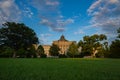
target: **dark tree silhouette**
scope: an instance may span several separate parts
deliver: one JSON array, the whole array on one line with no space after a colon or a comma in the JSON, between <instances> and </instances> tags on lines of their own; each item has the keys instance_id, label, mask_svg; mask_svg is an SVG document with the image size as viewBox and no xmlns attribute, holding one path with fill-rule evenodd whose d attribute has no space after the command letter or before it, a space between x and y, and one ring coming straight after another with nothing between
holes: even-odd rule
<instances>
[{"instance_id":1,"label":"dark tree silhouette","mask_svg":"<svg viewBox=\"0 0 120 80\"><path fill-rule=\"evenodd\" d=\"M9 22L5 22L7 23L4 23L2 28L0 28L0 46L4 46L2 45L7 46L11 48L15 50L14 51L13 57L16 57L17 53L16 54L17 50L18 50L22 48L23 49L28 50L32 45L33 44L37 44L38 43L38 39L35 32L27 26L25 24L21 23Z\"/></svg>"},{"instance_id":2,"label":"dark tree silhouette","mask_svg":"<svg viewBox=\"0 0 120 80\"><path fill-rule=\"evenodd\" d=\"M116 31L118 32L118 36L116 37L119 38L114 41L112 41L112 44L110 46L110 57L115 58L120 58L120 28Z\"/></svg>"},{"instance_id":3,"label":"dark tree silhouette","mask_svg":"<svg viewBox=\"0 0 120 80\"><path fill-rule=\"evenodd\" d=\"M50 48L49 53L50 51L50 55L54 56L58 56L59 54L60 49L57 45L53 44Z\"/></svg>"}]
</instances>

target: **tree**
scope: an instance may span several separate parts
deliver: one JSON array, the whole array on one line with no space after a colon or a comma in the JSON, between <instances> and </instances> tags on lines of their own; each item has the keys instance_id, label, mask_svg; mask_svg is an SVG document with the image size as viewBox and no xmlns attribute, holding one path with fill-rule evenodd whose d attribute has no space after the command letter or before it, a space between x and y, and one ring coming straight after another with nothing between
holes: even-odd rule
<instances>
[{"instance_id":1,"label":"tree","mask_svg":"<svg viewBox=\"0 0 120 80\"><path fill-rule=\"evenodd\" d=\"M117 31L118 33L118 37L116 38L119 38L114 41L112 41L112 44L110 46L110 57L115 58L120 58L120 27Z\"/></svg>"},{"instance_id":2,"label":"tree","mask_svg":"<svg viewBox=\"0 0 120 80\"><path fill-rule=\"evenodd\" d=\"M97 55L95 54L99 53L97 52L101 50L99 49L102 49L102 45L101 41L105 40L108 38L103 34L99 34L101 35L95 34L91 36L85 36L83 37L83 41L81 40L79 41L78 46L79 48L81 45L82 49L82 52L80 53L84 56L92 56L90 55L95 56Z\"/></svg>"},{"instance_id":3,"label":"tree","mask_svg":"<svg viewBox=\"0 0 120 80\"><path fill-rule=\"evenodd\" d=\"M26 50L32 46L32 44L37 44L38 43L38 39L35 32L24 24L22 23L9 22L5 22L7 23L4 23L2 28L0 28L0 46L7 46L13 49L14 51L13 57L16 57L17 53L16 54L17 50L18 50L22 48L25 50Z\"/></svg>"},{"instance_id":4,"label":"tree","mask_svg":"<svg viewBox=\"0 0 120 80\"><path fill-rule=\"evenodd\" d=\"M114 40L110 46L110 57L115 58L120 58L120 40L115 40L115 42Z\"/></svg>"},{"instance_id":5,"label":"tree","mask_svg":"<svg viewBox=\"0 0 120 80\"><path fill-rule=\"evenodd\" d=\"M27 49L26 57L29 57L27 58L31 57L36 58L37 56L36 52L37 54L37 52L34 46L33 45L28 48Z\"/></svg>"},{"instance_id":6,"label":"tree","mask_svg":"<svg viewBox=\"0 0 120 80\"><path fill-rule=\"evenodd\" d=\"M117 30L118 34L118 38L120 38L120 28Z\"/></svg>"},{"instance_id":7,"label":"tree","mask_svg":"<svg viewBox=\"0 0 120 80\"><path fill-rule=\"evenodd\" d=\"M58 56L59 54L60 48L56 45L54 44L51 46L49 51L50 55L54 56Z\"/></svg>"},{"instance_id":8,"label":"tree","mask_svg":"<svg viewBox=\"0 0 120 80\"><path fill-rule=\"evenodd\" d=\"M80 53L78 53L78 48L76 44L74 43L72 43L69 47L68 52L67 50L67 54L69 57L73 57L73 58Z\"/></svg>"},{"instance_id":9,"label":"tree","mask_svg":"<svg viewBox=\"0 0 120 80\"><path fill-rule=\"evenodd\" d=\"M42 45L39 45L38 50L37 48L37 53L41 58L45 58L47 56L44 52L44 47L43 49Z\"/></svg>"},{"instance_id":10,"label":"tree","mask_svg":"<svg viewBox=\"0 0 120 80\"><path fill-rule=\"evenodd\" d=\"M11 48L7 46L2 46L4 47L0 47L0 57L12 57L13 53L14 50Z\"/></svg>"}]
</instances>

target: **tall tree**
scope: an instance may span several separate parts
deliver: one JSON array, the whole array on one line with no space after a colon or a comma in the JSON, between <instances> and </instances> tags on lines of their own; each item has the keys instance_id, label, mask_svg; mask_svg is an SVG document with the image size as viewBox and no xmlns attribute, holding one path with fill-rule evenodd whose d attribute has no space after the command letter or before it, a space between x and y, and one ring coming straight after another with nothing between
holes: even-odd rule
<instances>
[{"instance_id":1,"label":"tall tree","mask_svg":"<svg viewBox=\"0 0 120 80\"><path fill-rule=\"evenodd\" d=\"M13 57L17 56L16 55L16 51L20 49L20 48L24 48L26 51L30 46L31 48L32 44L37 44L38 43L38 39L35 32L30 28L24 24L22 23L9 22L5 22L7 23L4 23L2 28L0 28L0 46L4 45L9 47L15 50L14 51Z\"/></svg>"},{"instance_id":2,"label":"tall tree","mask_svg":"<svg viewBox=\"0 0 120 80\"><path fill-rule=\"evenodd\" d=\"M102 46L101 41L105 40L108 38L103 34L99 34L101 35L95 34L91 36L85 36L83 37L83 41L81 40L79 41L78 46L78 47L81 46L82 48L82 54L83 52L82 56L83 54L86 55L90 55L95 56L98 52L99 48L100 50Z\"/></svg>"},{"instance_id":3,"label":"tall tree","mask_svg":"<svg viewBox=\"0 0 120 80\"><path fill-rule=\"evenodd\" d=\"M54 56L58 56L59 54L60 48L56 45L54 44L51 46L49 51L50 55Z\"/></svg>"},{"instance_id":4,"label":"tall tree","mask_svg":"<svg viewBox=\"0 0 120 80\"><path fill-rule=\"evenodd\" d=\"M120 28L116 31L118 32L118 36L116 37L119 38L114 41L112 41L112 44L110 46L110 57L115 58L120 58Z\"/></svg>"},{"instance_id":5,"label":"tall tree","mask_svg":"<svg viewBox=\"0 0 120 80\"><path fill-rule=\"evenodd\" d=\"M78 48L76 44L74 43L72 43L69 47L68 52L67 50L67 54L69 57L73 57L74 59L75 55L76 55L80 54L78 52Z\"/></svg>"}]
</instances>

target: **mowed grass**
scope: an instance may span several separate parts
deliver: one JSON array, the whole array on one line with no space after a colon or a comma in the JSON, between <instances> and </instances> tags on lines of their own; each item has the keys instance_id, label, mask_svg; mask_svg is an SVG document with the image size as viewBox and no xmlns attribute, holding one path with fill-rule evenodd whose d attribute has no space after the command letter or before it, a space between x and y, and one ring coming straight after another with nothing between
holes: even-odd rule
<instances>
[{"instance_id":1,"label":"mowed grass","mask_svg":"<svg viewBox=\"0 0 120 80\"><path fill-rule=\"evenodd\" d=\"M29 59L7 59L1 58L0 61L0 80L120 80L120 59L73 59L69 58L63 59Z\"/></svg>"}]
</instances>

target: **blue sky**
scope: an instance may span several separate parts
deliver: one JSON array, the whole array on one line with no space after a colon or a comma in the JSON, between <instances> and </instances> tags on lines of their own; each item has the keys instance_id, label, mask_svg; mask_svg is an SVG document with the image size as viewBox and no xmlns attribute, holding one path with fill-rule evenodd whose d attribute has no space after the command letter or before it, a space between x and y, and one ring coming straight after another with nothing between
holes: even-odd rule
<instances>
[{"instance_id":1,"label":"blue sky","mask_svg":"<svg viewBox=\"0 0 120 80\"><path fill-rule=\"evenodd\" d=\"M120 0L0 0L0 25L4 23L6 21L11 21L23 23L30 27L31 28L35 31L38 37L41 44L51 44L53 40L58 40L62 34L66 37L67 40L74 41L72 40L79 42L77 41L82 40L83 36L87 35L100 34L105 34L108 36L108 40L110 41L114 39L115 39L117 33L116 31L120 26Z\"/></svg>"}]
</instances>

